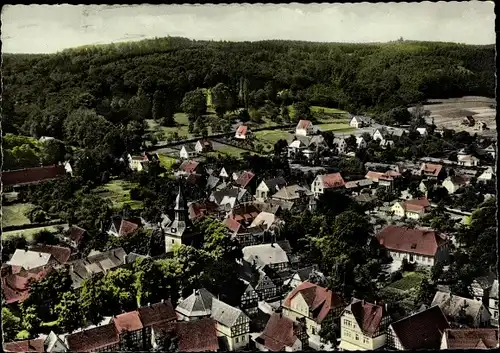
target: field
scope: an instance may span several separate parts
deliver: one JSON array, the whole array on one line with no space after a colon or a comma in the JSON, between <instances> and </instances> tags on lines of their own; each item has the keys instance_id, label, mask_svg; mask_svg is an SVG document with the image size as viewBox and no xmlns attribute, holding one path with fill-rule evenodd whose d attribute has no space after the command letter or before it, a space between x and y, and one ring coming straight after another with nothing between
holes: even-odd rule
<instances>
[{"instance_id":1,"label":"field","mask_svg":"<svg viewBox=\"0 0 500 353\"><path fill-rule=\"evenodd\" d=\"M160 163L161 166L168 170L171 169L172 165L176 163L176 158L171 157L165 154L159 153L158 154L158 155Z\"/></svg>"},{"instance_id":2,"label":"field","mask_svg":"<svg viewBox=\"0 0 500 353\"><path fill-rule=\"evenodd\" d=\"M427 278L425 274L420 272L407 272L403 274L403 278L395 282L391 283L388 287L403 291L408 291L412 289L416 289L420 283L423 278Z\"/></svg>"},{"instance_id":3,"label":"field","mask_svg":"<svg viewBox=\"0 0 500 353\"><path fill-rule=\"evenodd\" d=\"M430 100L430 104L424 105L424 109L429 110L430 114L429 123L434 118L435 125L439 128L443 128L452 129L456 131L466 131L472 134L476 133L480 135L496 138L496 104L495 99L480 97L461 97L463 98L442 99ZM480 131L473 128L461 125L462 119L469 115L477 121L482 121L486 123L489 130Z\"/></svg>"},{"instance_id":4,"label":"field","mask_svg":"<svg viewBox=\"0 0 500 353\"><path fill-rule=\"evenodd\" d=\"M279 140L281 139L288 140L286 139L292 136L289 132L281 130L265 130L263 131L257 131L255 134L256 139L260 142L263 143L268 143L272 145L273 145Z\"/></svg>"},{"instance_id":5,"label":"field","mask_svg":"<svg viewBox=\"0 0 500 353\"><path fill-rule=\"evenodd\" d=\"M43 230L46 230L51 232L55 232L57 231L56 226L48 226L46 227L31 228L29 229L17 230L5 232L2 235L4 239L17 235L21 235L29 241L32 240L34 234L35 234Z\"/></svg>"},{"instance_id":6,"label":"field","mask_svg":"<svg viewBox=\"0 0 500 353\"><path fill-rule=\"evenodd\" d=\"M34 205L27 203L19 203L17 204L8 205L2 207L2 226L4 227L17 225L30 224L30 220L27 218L26 214Z\"/></svg>"},{"instance_id":7,"label":"field","mask_svg":"<svg viewBox=\"0 0 500 353\"><path fill-rule=\"evenodd\" d=\"M238 148L233 146L227 145L219 144L219 146L215 147L216 152L209 152L212 154L224 155L228 155L234 157L240 157L242 153L249 152L249 151Z\"/></svg>"},{"instance_id":8,"label":"field","mask_svg":"<svg viewBox=\"0 0 500 353\"><path fill-rule=\"evenodd\" d=\"M130 190L136 186L132 183L121 180L114 180L105 185L96 191L103 197L110 199L114 207L122 208L126 203L133 209L138 209L142 208L142 201L135 201L130 199Z\"/></svg>"}]
</instances>

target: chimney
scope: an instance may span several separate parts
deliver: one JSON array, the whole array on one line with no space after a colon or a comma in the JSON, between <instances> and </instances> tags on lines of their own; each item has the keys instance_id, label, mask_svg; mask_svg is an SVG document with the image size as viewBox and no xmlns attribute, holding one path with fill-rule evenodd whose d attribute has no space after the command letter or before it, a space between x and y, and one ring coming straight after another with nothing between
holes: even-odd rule
<instances>
[{"instance_id":1,"label":"chimney","mask_svg":"<svg viewBox=\"0 0 500 353\"><path fill-rule=\"evenodd\" d=\"M161 303L164 303L164 299L161 299Z\"/></svg>"}]
</instances>

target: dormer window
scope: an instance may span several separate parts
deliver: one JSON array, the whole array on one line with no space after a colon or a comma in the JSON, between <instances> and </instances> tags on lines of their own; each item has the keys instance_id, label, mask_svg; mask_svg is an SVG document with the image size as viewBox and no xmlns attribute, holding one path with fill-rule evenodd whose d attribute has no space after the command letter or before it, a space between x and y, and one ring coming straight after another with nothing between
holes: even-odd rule
<instances>
[{"instance_id":1,"label":"dormer window","mask_svg":"<svg viewBox=\"0 0 500 353\"><path fill-rule=\"evenodd\" d=\"M172 233L174 233L178 230L176 228L172 227L171 230Z\"/></svg>"},{"instance_id":2,"label":"dormer window","mask_svg":"<svg viewBox=\"0 0 500 353\"><path fill-rule=\"evenodd\" d=\"M411 247L411 249L416 249L417 245L418 244L412 244Z\"/></svg>"}]
</instances>

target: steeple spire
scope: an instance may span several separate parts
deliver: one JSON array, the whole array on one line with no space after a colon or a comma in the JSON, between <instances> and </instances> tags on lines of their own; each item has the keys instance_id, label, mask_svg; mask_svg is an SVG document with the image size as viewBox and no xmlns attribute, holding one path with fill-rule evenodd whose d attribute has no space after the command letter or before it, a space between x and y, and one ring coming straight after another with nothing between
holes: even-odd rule
<instances>
[{"instance_id":1,"label":"steeple spire","mask_svg":"<svg viewBox=\"0 0 500 353\"><path fill-rule=\"evenodd\" d=\"M186 207L184 195L183 195L181 183L179 182L178 192L175 203L175 207L174 210L178 211L185 210Z\"/></svg>"}]
</instances>

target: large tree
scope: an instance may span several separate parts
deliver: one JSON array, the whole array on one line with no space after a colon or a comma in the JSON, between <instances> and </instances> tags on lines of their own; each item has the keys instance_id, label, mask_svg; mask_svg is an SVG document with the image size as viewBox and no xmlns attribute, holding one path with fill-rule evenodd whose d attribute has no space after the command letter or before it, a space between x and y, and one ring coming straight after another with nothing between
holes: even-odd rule
<instances>
[{"instance_id":1,"label":"large tree","mask_svg":"<svg viewBox=\"0 0 500 353\"><path fill-rule=\"evenodd\" d=\"M205 93L200 89L196 89L186 93L182 101L181 108L188 116L190 123L194 123L194 121L206 113L207 109L207 99Z\"/></svg>"},{"instance_id":2,"label":"large tree","mask_svg":"<svg viewBox=\"0 0 500 353\"><path fill-rule=\"evenodd\" d=\"M211 89L212 105L214 106L216 113L219 118L223 118L225 113L229 111L234 110L235 106L235 101L233 93L228 86L222 83L218 83L216 86Z\"/></svg>"}]
</instances>

